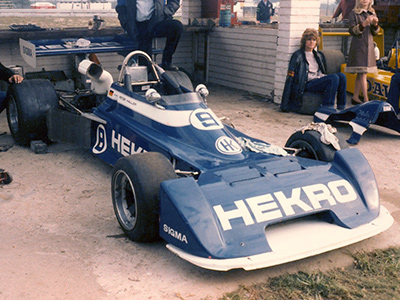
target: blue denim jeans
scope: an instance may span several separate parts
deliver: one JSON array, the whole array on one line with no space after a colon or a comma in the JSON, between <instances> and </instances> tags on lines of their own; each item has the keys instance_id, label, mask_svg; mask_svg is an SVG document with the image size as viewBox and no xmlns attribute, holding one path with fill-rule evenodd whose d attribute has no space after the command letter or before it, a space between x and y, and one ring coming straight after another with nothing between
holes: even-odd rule
<instances>
[{"instance_id":1,"label":"blue denim jeans","mask_svg":"<svg viewBox=\"0 0 400 300\"><path fill-rule=\"evenodd\" d=\"M346 104L346 91L347 85L346 76L342 73L336 73L334 74L330 74L320 78L309 81L306 85L305 91L313 92L322 93L324 94L323 101L321 105L333 108L335 107L335 99L337 93L337 109L341 110L345 108Z\"/></svg>"},{"instance_id":2,"label":"blue denim jeans","mask_svg":"<svg viewBox=\"0 0 400 300\"><path fill-rule=\"evenodd\" d=\"M397 73L393 75L391 79L389 91L387 99L387 102L391 104L396 112L398 114L400 111L399 107L400 105L400 100L399 102L400 94L400 73Z\"/></svg>"},{"instance_id":3,"label":"blue denim jeans","mask_svg":"<svg viewBox=\"0 0 400 300\"><path fill-rule=\"evenodd\" d=\"M163 20L155 25L153 29L150 30L148 21L141 22L137 22L136 24L138 31L139 49L146 52L150 55L152 54L152 42L153 38L162 37L166 37L165 47L164 47L162 59L162 64L166 65L170 65L172 61L172 57L176 49L180 39L183 30L183 26L181 22L177 20Z\"/></svg>"},{"instance_id":4,"label":"blue denim jeans","mask_svg":"<svg viewBox=\"0 0 400 300\"><path fill-rule=\"evenodd\" d=\"M6 92L2 91L0 91L0 114L6 107L6 103L7 105L6 98L6 94L7 96Z\"/></svg>"}]
</instances>

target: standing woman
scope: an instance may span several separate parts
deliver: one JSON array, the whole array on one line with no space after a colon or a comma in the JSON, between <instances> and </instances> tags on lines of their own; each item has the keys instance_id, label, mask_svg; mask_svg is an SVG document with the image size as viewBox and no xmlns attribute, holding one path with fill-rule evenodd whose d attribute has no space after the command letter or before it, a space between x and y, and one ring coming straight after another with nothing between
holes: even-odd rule
<instances>
[{"instance_id":1,"label":"standing woman","mask_svg":"<svg viewBox=\"0 0 400 300\"><path fill-rule=\"evenodd\" d=\"M360 104L368 101L367 86L367 73L373 73L377 72L377 69L374 50L373 36L378 34L379 28L378 19L372 6L373 0L356 0L355 9L349 14L349 31L352 36L352 38L347 65L345 71L349 73L356 73L355 86L352 100L352 104ZM360 90L364 97L364 102L359 99Z\"/></svg>"}]
</instances>

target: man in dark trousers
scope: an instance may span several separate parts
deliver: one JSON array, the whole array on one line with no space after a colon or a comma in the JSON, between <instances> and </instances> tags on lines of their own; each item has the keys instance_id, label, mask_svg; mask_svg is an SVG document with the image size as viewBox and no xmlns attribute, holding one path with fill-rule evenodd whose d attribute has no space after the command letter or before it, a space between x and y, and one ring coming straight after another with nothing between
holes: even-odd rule
<instances>
[{"instance_id":1,"label":"man in dark trousers","mask_svg":"<svg viewBox=\"0 0 400 300\"><path fill-rule=\"evenodd\" d=\"M7 68L2 64L0 62L0 80L2 80L11 83L19 83L23 81L23 77L19 75L15 75L12 71L11 69ZM0 186L6 184L8 184L12 182L12 177L6 172L2 169L0 169ZM6 108L7 104L7 93L3 91L0 91L0 113Z\"/></svg>"},{"instance_id":2,"label":"man in dark trousers","mask_svg":"<svg viewBox=\"0 0 400 300\"><path fill-rule=\"evenodd\" d=\"M387 98L387 102L391 104L393 107L395 111L399 116L400 118L400 73L395 73L391 78L390 87L389 92Z\"/></svg>"},{"instance_id":3,"label":"man in dark trousers","mask_svg":"<svg viewBox=\"0 0 400 300\"><path fill-rule=\"evenodd\" d=\"M2 64L0 62L0 80L2 80L11 83L19 83L23 81L23 77L19 75L15 75L12 71L11 69L7 68ZM5 109L7 104L6 97L6 92L2 91L0 91L0 113Z\"/></svg>"},{"instance_id":4,"label":"man in dark trousers","mask_svg":"<svg viewBox=\"0 0 400 300\"><path fill-rule=\"evenodd\" d=\"M258 5L257 8L257 23L271 23L271 16L273 16L275 11L272 4L269 0L261 0Z\"/></svg>"},{"instance_id":5,"label":"man in dark trousers","mask_svg":"<svg viewBox=\"0 0 400 300\"><path fill-rule=\"evenodd\" d=\"M161 67L167 70L178 70L178 68L172 65L172 57L180 39L183 27L181 22L172 18L175 13L180 7L180 0L119 0L116 9L118 14L118 18L122 27L127 33L132 41L137 44L137 49L144 51L151 56L152 54L152 38L163 37L167 38L163 54Z\"/></svg>"}]
</instances>

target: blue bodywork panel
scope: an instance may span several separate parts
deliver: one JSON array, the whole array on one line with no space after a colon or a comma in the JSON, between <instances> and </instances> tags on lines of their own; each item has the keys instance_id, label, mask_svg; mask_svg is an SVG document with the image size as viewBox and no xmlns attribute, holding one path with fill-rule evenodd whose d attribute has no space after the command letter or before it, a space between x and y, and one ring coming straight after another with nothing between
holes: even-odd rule
<instances>
[{"instance_id":1,"label":"blue bodywork panel","mask_svg":"<svg viewBox=\"0 0 400 300\"><path fill-rule=\"evenodd\" d=\"M314 115L314 122L322 122L331 123L335 121L349 121L351 126L353 127L353 132L351 136L347 141L350 144L357 144L360 140L363 133L369 128L370 124L379 125L396 131L400 133L400 118L396 113L393 107L389 103L382 101L374 100L339 111L331 108L321 106Z\"/></svg>"},{"instance_id":2,"label":"blue bodywork panel","mask_svg":"<svg viewBox=\"0 0 400 300\"><path fill-rule=\"evenodd\" d=\"M311 163L305 159L289 157L281 158L272 157L251 163L239 164L233 168L226 168L204 172L196 182L193 178L187 178L162 182L160 201L160 233L163 239L187 252L200 256L213 258L240 257L259 254L271 250L265 232L267 226L303 217L312 214L319 214L328 222L332 222L339 226L351 229L375 219L379 213L377 186L372 172L365 159L356 148L340 151L331 164L320 162ZM355 163L363 167L354 171L348 168ZM171 228L180 235L171 234Z\"/></svg>"}]
</instances>

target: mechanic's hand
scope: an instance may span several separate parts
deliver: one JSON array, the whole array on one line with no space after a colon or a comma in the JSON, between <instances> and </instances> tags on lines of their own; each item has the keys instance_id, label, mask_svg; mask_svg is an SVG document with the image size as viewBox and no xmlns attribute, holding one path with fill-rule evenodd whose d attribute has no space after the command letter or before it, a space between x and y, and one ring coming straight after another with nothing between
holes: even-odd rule
<instances>
[{"instance_id":1,"label":"mechanic's hand","mask_svg":"<svg viewBox=\"0 0 400 300\"><path fill-rule=\"evenodd\" d=\"M22 82L24 80L22 76L18 75L14 75L10 77L9 80L10 83L17 83L17 84Z\"/></svg>"}]
</instances>

